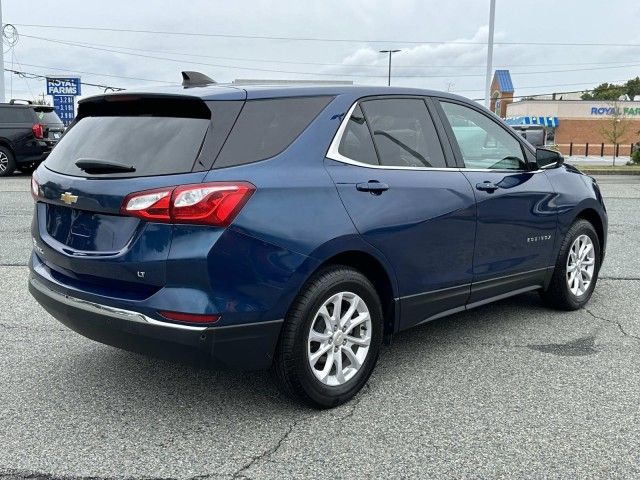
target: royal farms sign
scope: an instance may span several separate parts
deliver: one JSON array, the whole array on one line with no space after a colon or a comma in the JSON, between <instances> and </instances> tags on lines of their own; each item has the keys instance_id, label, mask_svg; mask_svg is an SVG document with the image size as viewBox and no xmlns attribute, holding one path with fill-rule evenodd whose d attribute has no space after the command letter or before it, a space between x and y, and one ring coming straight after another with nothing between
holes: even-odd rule
<instances>
[{"instance_id":1,"label":"royal farms sign","mask_svg":"<svg viewBox=\"0 0 640 480\"><path fill-rule=\"evenodd\" d=\"M616 115L621 116L636 116L640 117L640 107L599 107L593 106L590 110L591 115L598 116L612 116Z\"/></svg>"}]
</instances>

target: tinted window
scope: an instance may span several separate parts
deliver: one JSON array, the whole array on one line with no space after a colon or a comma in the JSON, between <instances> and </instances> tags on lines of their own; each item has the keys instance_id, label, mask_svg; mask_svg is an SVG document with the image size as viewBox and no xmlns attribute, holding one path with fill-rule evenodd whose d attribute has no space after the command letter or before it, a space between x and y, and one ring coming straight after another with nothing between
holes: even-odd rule
<instances>
[{"instance_id":1,"label":"tinted window","mask_svg":"<svg viewBox=\"0 0 640 480\"><path fill-rule=\"evenodd\" d=\"M381 164L389 166L424 167L446 167L442 147L424 101L420 99L382 99L363 102L362 107L372 131L374 140Z\"/></svg>"},{"instance_id":2,"label":"tinted window","mask_svg":"<svg viewBox=\"0 0 640 480\"><path fill-rule=\"evenodd\" d=\"M19 107L2 107L0 110L0 123L34 123L33 114L29 108Z\"/></svg>"},{"instance_id":3,"label":"tinted window","mask_svg":"<svg viewBox=\"0 0 640 480\"><path fill-rule=\"evenodd\" d=\"M464 161L465 167L470 168L495 169L511 169L515 170L526 169L526 164L520 143L503 127L487 116L474 109L457 104L446 102L441 102L442 107L454 133Z\"/></svg>"},{"instance_id":4,"label":"tinted window","mask_svg":"<svg viewBox=\"0 0 640 480\"><path fill-rule=\"evenodd\" d=\"M100 177L121 176L144 176L191 172L206 132L210 124L210 120L200 118L101 116L81 118L73 127L69 129L46 160L46 165L49 169L62 173L79 176L89 176L75 165L76 160L84 158L114 161L135 166L135 173L101 174Z\"/></svg>"},{"instance_id":5,"label":"tinted window","mask_svg":"<svg viewBox=\"0 0 640 480\"><path fill-rule=\"evenodd\" d=\"M377 156L370 132L359 104L354 110L343 133L338 150L340 154L350 159L360 162L370 164L378 164Z\"/></svg>"},{"instance_id":6,"label":"tinted window","mask_svg":"<svg viewBox=\"0 0 640 480\"><path fill-rule=\"evenodd\" d=\"M262 100L251 100L246 102L230 135L213 167L218 168L249 163L272 157L280 153L290 145L305 129L334 97L323 97L285 98Z\"/></svg>"},{"instance_id":7,"label":"tinted window","mask_svg":"<svg viewBox=\"0 0 640 480\"><path fill-rule=\"evenodd\" d=\"M39 122L46 124L62 124L62 122L56 113L53 109L45 109L37 108L33 110L35 110L35 114Z\"/></svg>"}]
</instances>

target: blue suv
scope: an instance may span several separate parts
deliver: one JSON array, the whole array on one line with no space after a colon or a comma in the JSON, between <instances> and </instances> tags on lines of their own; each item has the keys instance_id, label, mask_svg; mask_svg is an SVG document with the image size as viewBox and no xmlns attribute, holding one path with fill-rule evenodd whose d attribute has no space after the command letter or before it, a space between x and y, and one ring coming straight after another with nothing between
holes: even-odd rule
<instances>
[{"instance_id":1,"label":"blue suv","mask_svg":"<svg viewBox=\"0 0 640 480\"><path fill-rule=\"evenodd\" d=\"M43 307L66 326L87 337L119 348L226 368L255 369L271 367L284 390L314 407L332 407L347 401L362 388L374 368L382 342L401 330L513 295L537 289L551 305L568 311L583 307L592 294L606 249L607 216L597 182L565 163L557 152L534 148L491 113L471 101L451 94L417 89L350 86L248 86L241 88L185 80L184 86L97 96L80 101L77 118L33 177L32 188L35 203L29 289Z\"/></svg>"}]
</instances>

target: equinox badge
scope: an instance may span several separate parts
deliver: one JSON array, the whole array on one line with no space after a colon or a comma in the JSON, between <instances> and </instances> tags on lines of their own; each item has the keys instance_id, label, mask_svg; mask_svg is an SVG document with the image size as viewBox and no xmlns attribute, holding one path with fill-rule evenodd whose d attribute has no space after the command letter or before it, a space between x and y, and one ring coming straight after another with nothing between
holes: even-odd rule
<instances>
[{"instance_id":1,"label":"equinox badge","mask_svg":"<svg viewBox=\"0 0 640 480\"><path fill-rule=\"evenodd\" d=\"M60 196L60 200L69 205L77 202L79 196L73 195L69 192L65 192Z\"/></svg>"}]
</instances>

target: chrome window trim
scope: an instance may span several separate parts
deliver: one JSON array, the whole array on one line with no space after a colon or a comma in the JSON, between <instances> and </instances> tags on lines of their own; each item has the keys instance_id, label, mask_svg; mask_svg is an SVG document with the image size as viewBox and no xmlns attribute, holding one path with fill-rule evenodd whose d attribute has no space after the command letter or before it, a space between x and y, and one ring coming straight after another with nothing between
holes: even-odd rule
<instances>
[{"instance_id":1,"label":"chrome window trim","mask_svg":"<svg viewBox=\"0 0 640 480\"><path fill-rule=\"evenodd\" d=\"M339 147L345 130L349 120L355 108L359 105L360 101L356 101L348 110L331 142L330 146L325 157L339 162L356 166L374 169L394 170L441 171L480 172L513 173L538 173L544 171L540 169L535 171L521 170L474 169L455 167L421 167L399 166L390 166L375 164L370 164L354 160L339 153Z\"/></svg>"}]
</instances>

